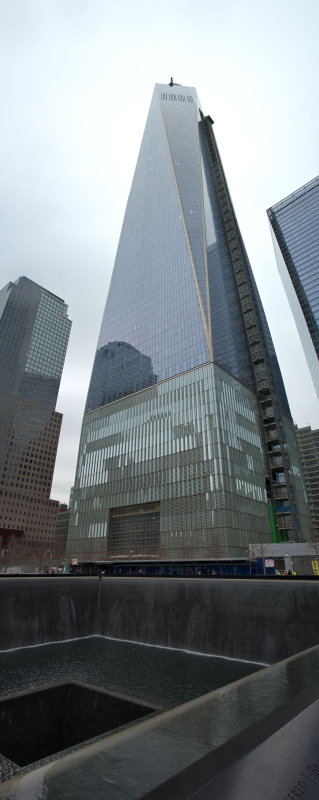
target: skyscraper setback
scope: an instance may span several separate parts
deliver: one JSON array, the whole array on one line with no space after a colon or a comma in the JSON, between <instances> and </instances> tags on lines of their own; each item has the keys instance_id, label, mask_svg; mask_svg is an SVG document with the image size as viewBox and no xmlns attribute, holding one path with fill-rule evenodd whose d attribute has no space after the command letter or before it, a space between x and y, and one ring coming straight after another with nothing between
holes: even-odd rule
<instances>
[{"instance_id":1,"label":"skyscraper setback","mask_svg":"<svg viewBox=\"0 0 319 800\"><path fill-rule=\"evenodd\" d=\"M56 412L55 408L71 325L64 301L25 277L20 277L17 281L8 283L0 292L0 526L0 540L4 549L19 535L28 543L41 547L54 539L58 501L49 500L62 419L62 415Z\"/></svg>"},{"instance_id":2,"label":"skyscraper setback","mask_svg":"<svg viewBox=\"0 0 319 800\"><path fill-rule=\"evenodd\" d=\"M156 84L127 206L93 368L82 429L68 547L74 555L185 555L244 554L250 541L267 541L271 537L267 498L271 494L276 523L272 536L295 538L308 534L306 505L297 448L286 395L270 334L235 216L209 116L204 116L195 88L169 85Z\"/></svg>"}]
</instances>

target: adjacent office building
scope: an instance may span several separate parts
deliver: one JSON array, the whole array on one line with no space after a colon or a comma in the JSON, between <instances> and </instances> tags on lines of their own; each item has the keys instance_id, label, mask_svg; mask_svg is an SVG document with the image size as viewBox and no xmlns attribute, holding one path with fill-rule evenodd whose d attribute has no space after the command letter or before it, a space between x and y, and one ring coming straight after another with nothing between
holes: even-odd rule
<instances>
[{"instance_id":1,"label":"adjacent office building","mask_svg":"<svg viewBox=\"0 0 319 800\"><path fill-rule=\"evenodd\" d=\"M309 518L297 446L288 404L274 348L231 201L210 118L204 114L195 89L171 83L165 86L156 84L126 210L91 377L81 435L68 540L68 556L82 558L154 557L179 558L247 555L249 542L303 538L309 536Z\"/></svg>"},{"instance_id":2,"label":"adjacent office building","mask_svg":"<svg viewBox=\"0 0 319 800\"><path fill-rule=\"evenodd\" d=\"M319 557L319 429L314 430L309 426L301 428L296 428L296 435L302 462L309 504L309 508L313 531L313 538L317 545L316 553Z\"/></svg>"},{"instance_id":3,"label":"adjacent office building","mask_svg":"<svg viewBox=\"0 0 319 800\"><path fill-rule=\"evenodd\" d=\"M54 541L54 553L55 559L58 565L61 565L61 562L64 561L68 532L70 516L70 510L66 504L59 503L56 519L56 523Z\"/></svg>"},{"instance_id":4,"label":"adjacent office building","mask_svg":"<svg viewBox=\"0 0 319 800\"><path fill-rule=\"evenodd\" d=\"M71 325L64 301L25 277L20 277L17 281L8 283L0 292L0 544L4 550L15 536L40 547L54 538L58 501L49 500L62 418L55 408Z\"/></svg>"},{"instance_id":5,"label":"adjacent office building","mask_svg":"<svg viewBox=\"0 0 319 800\"><path fill-rule=\"evenodd\" d=\"M319 209L319 176L267 210L269 219L278 267L295 320L315 387L319 397Z\"/></svg>"}]
</instances>

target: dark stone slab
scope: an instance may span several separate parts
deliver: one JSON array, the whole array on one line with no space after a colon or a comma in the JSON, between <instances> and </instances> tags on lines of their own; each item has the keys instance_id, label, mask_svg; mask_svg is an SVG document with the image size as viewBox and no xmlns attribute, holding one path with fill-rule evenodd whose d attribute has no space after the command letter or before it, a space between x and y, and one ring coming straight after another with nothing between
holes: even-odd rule
<instances>
[{"instance_id":1,"label":"dark stone slab","mask_svg":"<svg viewBox=\"0 0 319 800\"><path fill-rule=\"evenodd\" d=\"M196 800L253 800L268 800L273 797L282 800L292 800L305 795L308 800L319 800L319 681L312 686L223 745L205 756L169 780L143 796L144 800L189 800L196 796Z\"/></svg>"}]
</instances>

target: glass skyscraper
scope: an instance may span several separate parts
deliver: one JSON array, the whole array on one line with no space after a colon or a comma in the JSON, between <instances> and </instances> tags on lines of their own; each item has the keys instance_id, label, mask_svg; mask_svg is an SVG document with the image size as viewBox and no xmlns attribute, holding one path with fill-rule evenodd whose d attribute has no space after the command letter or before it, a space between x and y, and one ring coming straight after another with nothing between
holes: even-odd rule
<instances>
[{"instance_id":1,"label":"glass skyscraper","mask_svg":"<svg viewBox=\"0 0 319 800\"><path fill-rule=\"evenodd\" d=\"M55 408L71 325L64 301L25 277L20 277L17 281L8 283L0 292L0 542L5 549L14 536L23 535L23 540L41 548L43 543L52 541L54 536L58 501L49 500L62 418Z\"/></svg>"},{"instance_id":2,"label":"glass skyscraper","mask_svg":"<svg viewBox=\"0 0 319 800\"><path fill-rule=\"evenodd\" d=\"M307 511L298 455L287 399L270 334L235 216L209 116L204 116L195 88L171 84L156 85L151 104L123 224L89 388L81 436L68 545L70 555L92 557L153 555L178 556L186 555L246 554L249 541L269 541L271 534L267 497L272 496L272 536L299 539L302 525L307 536Z\"/></svg>"},{"instance_id":3,"label":"glass skyscraper","mask_svg":"<svg viewBox=\"0 0 319 800\"><path fill-rule=\"evenodd\" d=\"M319 397L319 176L267 210L269 219L278 267L295 320L316 391Z\"/></svg>"}]
</instances>

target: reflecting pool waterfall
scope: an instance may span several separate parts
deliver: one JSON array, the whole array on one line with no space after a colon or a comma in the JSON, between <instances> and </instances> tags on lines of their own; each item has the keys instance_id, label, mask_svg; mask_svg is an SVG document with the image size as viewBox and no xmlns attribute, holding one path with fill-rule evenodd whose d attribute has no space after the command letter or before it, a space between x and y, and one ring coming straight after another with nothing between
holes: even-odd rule
<instances>
[{"instance_id":1,"label":"reflecting pool waterfall","mask_svg":"<svg viewBox=\"0 0 319 800\"><path fill-rule=\"evenodd\" d=\"M318 621L313 609L318 609L319 583L302 581L298 582L208 579L112 578L53 576L46 577L0 578L0 650L97 635L123 640L157 645L263 663L272 663L316 644L318 640Z\"/></svg>"}]
</instances>

